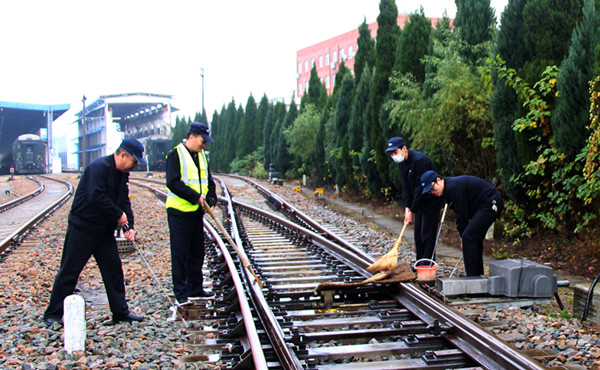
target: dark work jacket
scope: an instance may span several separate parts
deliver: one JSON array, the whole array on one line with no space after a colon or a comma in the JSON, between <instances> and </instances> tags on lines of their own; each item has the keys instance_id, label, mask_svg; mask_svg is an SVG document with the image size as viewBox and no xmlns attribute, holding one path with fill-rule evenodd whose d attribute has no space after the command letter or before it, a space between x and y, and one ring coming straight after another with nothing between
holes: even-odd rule
<instances>
[{"instance_id":1,"label":"dark work jacket","mask_svg":"<svg viewBox=\"0 0 600 370\"><path fill-rule=\"evenodd\" d=\"M457 227L461 237L470 220L479 209L487 208L491 207L491 200L496 195L497 191L493 185L487 181L474 176L464 175L465 176L447 177L444 180L444 190L442 197L449 203L450 208L454 209Z\"/></svg>"},{"instance_id":2,"label":"dark work jacket","mask_svg":"<svg viewBox=\"0 0 600 370\"><path fill-rule=\"evenodd\" d=\"M70 223L91 234L100 236L105 234L114 232L117 226L117 221L124 211L127 216L129 227L134 228L134 219L130 201L128 185L129 173L125 173L116 169L114 154L96 159L86 167L77 187L69 216Z\"/></svg>"},{"instance_id":3,"label":"dark work jacket","mask_svg":"<svg viewBox=\"0 0 600 370\"><path fill-rule=\"evenodd\" d=\"M166 185L169 189L172 192L179 197L186 200L192 204L197 204L200 196L201 195L185 184L181 179L181 173L179 156L177 151L174 147L169 153L167 157L166 168ZM210 206L214 206L217 200L215 184L210 171L210 167L207 163L208 181L208 192L205 199ZM200 169L199 162L199 155L185 147L190 153L197 168ZM166 212L176 214L186 214L186 213L169 207ZM197 212L203 214L203 211L200 207Z\"/></svg>"},{"instance_id":4,"label":"dark work jacket","mask_svg":"<svg viewBox=\"0 0 600 370\"><path fill-rule=\"evenodd\" d=\"M403 182L402 191L402 197L404 206L409 208L413 212L417 212L430 204L440 202L438 199L430 194L425 194L421 196L422 189L420 180L423 173L429 170L433 170L438 172L432 161L423 153L413 150L409 150L409 157L402 162L398 164L402 177Z\"/></svg>"}]
</instances>

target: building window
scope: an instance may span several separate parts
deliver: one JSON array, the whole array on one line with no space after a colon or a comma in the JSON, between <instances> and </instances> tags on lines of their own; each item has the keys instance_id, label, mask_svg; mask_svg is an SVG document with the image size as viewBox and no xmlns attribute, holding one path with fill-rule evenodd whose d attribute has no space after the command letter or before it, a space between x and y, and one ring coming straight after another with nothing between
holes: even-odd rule
<instances>
[{"instance_id":1,"label":"building window","mask_svg":"<svg viewBox=\"0 0 600 370\"><path fill-rule=\"evenodd\" d=\"M328 74L326 77L326 88L329 89L330 87L330 77Z\"/></svg>"},{"instance_id":2,"label":"building window","mask_svg":"<svg viewBox=\"0 0 600 370\"><path fill-rule=\"evenodd\" d=\"M302 92L302 82L299 82L298 85L298 92Z\"/></svg>"},{"instance_id":3,"label":"building window","mask_svg":"<svg viewBox=\"0 0 600 370\"><path fill-rule=\"evenodd\" d=\"M341 48L340 50L339 48L340 60L341 61L346 59L344 51L344 48Z\"/></svg>"},{"instance_id":4,"label":"building window","mask_svg":"<svg viewBox=\"0 0 600 370\"><path fill-rule=\"evenodd\" d=\"M304 71L307 72L309 71L308 66L308 60L305 60L304 63Z\"/></svg>"},{"instance_id":5,"label":"building window","mask_svg":"<svg viewBox=\"0 0 600 370\"><path fill-rule=\"evenodd\" d=\"M298 72L299 74L302 73L302 63L298 63Z\"/></svg>"},{"instance_id":6,"label":"building window","mask_svg":"<svg viewBox=\"0 0 600 370\"><path fill-rule=\"evenodd\" d=\"M337 63L337 53L338 52L334 51L332 53L332 63L335 63L333 64Z\"/></svg>"},{"instance_id":7,"label":"building window","mask_svg":"<svg viewBox=\"0 0 600 370\"><path fill-rule=\"evenodd\" d=\"M325 56L325 65L328 66L329 66L329 53L326 53Z\"/></svg>"},{"instance_id":8,"label":"building window","mask_svg":"<svg viewBox=\"0 0 600 370\"><path fill-rule=\"evenodd\" d=\"M348 54L349 58L353 58L354 56L353 47L354 46L350 45L348 47Z\"/></svg>"},{"instance_id":9,"label":"building window","mask_svg":"<svg viewBox=\"0 0 600 370\"><path fill-rule=\"evenodd\" d=\"M314 65L315 67L315 59L313 58L311 58L311 70Z\"/></svg>"},{"instance_id":10,"label":"building window","mask_svg":"<svg viewBox=\"0 0 600 370\"><path fill-rule=\"evenodd\" d=\"M319 57L319 68L322 68L323 66L323 57L321 54Z\"/></svg>"}]
</instances>

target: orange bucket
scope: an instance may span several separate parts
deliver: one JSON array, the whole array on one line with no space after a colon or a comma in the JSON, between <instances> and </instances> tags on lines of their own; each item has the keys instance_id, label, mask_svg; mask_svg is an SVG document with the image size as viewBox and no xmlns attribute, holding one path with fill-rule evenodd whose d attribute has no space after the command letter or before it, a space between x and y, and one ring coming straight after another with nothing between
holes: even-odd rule
<instances>
[{"instance_id":1,"label":"orange bucket","mask_svg":"<svg viewBox=\"0 0 600 370\"><path fill-rule=\"evenodd\" d=\"M435 281L438 267L438 264L434 261L430 259L421 259L415 262L414 267L417 273L417 279L422 282L431 282ZM422 261L430 261L430 265L417 266L417 262L418 263Z\"/></svg>"}]
</instances>

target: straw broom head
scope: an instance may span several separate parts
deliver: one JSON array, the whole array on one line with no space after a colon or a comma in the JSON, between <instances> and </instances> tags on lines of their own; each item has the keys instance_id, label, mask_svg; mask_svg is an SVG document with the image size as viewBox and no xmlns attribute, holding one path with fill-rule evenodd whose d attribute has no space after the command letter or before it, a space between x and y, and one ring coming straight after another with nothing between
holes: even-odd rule
<instances>
[{"instance_id":1,"label":"straw broom head","mask_svg":"<svg viewBox=\"0 0 600 370\"><path fill-rule=\"evenodd\" d=\"M398 252L401 240L408 224L409 223L405 222L400 235L391 250L377 260L371 265L367 267L367 271L373 273L381 271L387 271L392 269L398 265Z\"/></svg>"}]
</instances>

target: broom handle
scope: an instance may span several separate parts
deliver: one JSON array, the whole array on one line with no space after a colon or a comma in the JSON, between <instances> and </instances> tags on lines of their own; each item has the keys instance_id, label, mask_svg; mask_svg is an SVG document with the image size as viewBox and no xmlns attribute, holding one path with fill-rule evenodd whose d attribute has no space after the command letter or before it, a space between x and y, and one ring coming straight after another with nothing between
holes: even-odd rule
<instances>
[{"instance_id":1,"label":"broom handle","mask_svg":"<svg viewBox=\"0 0 600 370\"><path fill-rule=\"evenodd\" d=\"M439 227L434 246L434 249L432 255L431 260L434 260L435 254L437 247L437 246L441 232L445 217L447 209L448 203L445 203L444 208L441 219ZM430 261L430 268L431 266L432 265Z\"/></svg>"},{"instance_id":2,"label":"broom handle","mask_svg":"<svg viewBox=\"0 0 600 370\"><path fill-rule=\"evenodd\" d=\"M238 255L243 264L252 274L261 288L263 287L263 283L256 274L253 270L251 266L246 259L242 257L242 255L237 246L232 239L226 230L220 222L216 217L211 208L210 208L205 201L204 208L210 215L217 225L220 230L225 236L227 240Z\"/></svg>"},{"instance_id":3,"label":"broom handle","mask_svg":"<svg viewBox=\"0 0 600 370\"><path fill-rule=\"evenodd\" d=\"M392 250L396 250L399 249L400 243L401 245L401 240L407 227L408 223L408 222L405 221L400 235L396 242L395 243L392 249Z\"/></svg>"}]
</instances>

